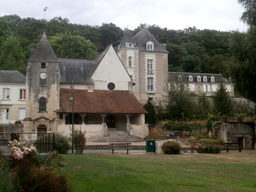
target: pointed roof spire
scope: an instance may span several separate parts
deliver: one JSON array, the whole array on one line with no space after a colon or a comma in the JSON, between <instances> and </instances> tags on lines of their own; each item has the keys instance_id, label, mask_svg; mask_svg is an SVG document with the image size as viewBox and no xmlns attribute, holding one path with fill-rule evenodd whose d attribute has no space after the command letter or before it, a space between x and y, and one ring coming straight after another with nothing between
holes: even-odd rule
<instances>
[{"instance_id":1,"label":"pointed roof spire","mask_svg":"<svg viewBox=\"0 0 256 192\"><path fill-rule=\"evenodd\" d=\"M140 50L145 50L145 44L150 41L154 43L154 50L156 51L167 52L165 46L161 45L150 32L148 29L149 28L144 27L146 28L144 28L136 34L133 38L134 43L136 43L136 47L140 48Z\"/></svg>"},{"instance_id":2,"label":"pointed roof spire","mask_svg":"<svg viewBox=\"0 0 256 192\"><path fill-rule=\"evenodd\" d=\"M134 44L134 42L130 33L128 29L125 29L125 30L120 43L120 46L126 46L126 43L130 43Z\"/></svg>"},{"instance_id":3,"label":"pointed roof spire","mask_svg":"<svg viewBox=\"0 0 256 192\"><path fill-rule=\"evenodd\" d=\"M33 52L28 60L29 61L33 61L50 62L58 62L58 59L55 54L48 40L45 32L44 32L42 37L40 41L37 45Z\"/></svg>"}]
</instances>

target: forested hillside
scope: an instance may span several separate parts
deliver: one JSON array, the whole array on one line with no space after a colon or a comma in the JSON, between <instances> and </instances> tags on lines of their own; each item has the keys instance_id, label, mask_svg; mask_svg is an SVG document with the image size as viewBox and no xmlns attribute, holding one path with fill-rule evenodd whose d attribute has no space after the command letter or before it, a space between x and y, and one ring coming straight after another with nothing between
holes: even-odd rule
<instances>
[{"instance_id":1,"label":"forested hillside","mask_svg":"<svg viewBox=\"0 0 256 192\"><path fill-rule=\"evenodd\" d=\"M67 18L55 17L49 21L39 20L32 18L21 18L16 15L9 15L0 18L0 69L18 70L24 74L26 70L26 64L31 52L41 38L43 32L46 31L49 40L57 56L57 57L89 59L94 59L100 53L110 44L117 46L121 39L124 30L112 23L106 24L104 23L100 26L94 26L75 24L70 23ZM229 50L229 37L231 33L205 29L206 30L197 30L196 27L190 27L183 30L169 30L166 28L161 28L156 25L149 26L142 24L131 32L132 36L144 27L148 27L150 31L160 43L165 44L169 53L169 57L168 62L170 71L200 72L209 73L220 73L225 76L229 76L227 64L230 57Z\"/></svg>"}]
</instances>

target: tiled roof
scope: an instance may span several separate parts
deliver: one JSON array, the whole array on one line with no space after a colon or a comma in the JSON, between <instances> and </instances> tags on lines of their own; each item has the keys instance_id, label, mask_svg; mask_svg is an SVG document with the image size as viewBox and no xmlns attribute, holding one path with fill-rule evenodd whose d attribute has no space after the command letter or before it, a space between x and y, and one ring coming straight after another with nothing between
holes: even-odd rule
<instances>
[{"instance_id":1,"label":"tiled roof","mask_svg":"<svg viewBox=\"0 0 256 192\"><path fill-rule=\"evenodd\" d=\"M120 91L98 90L94 90L94 92L88 92L88 90L76 89L74 91L74 112L77 113L121 113L123 114L128 113L135 114L147 113L145 110L133 94L128 91ZM72 105L69 99L70 89L60 89L60 109L56 110L56 112L63 112L72 113Z\"/></svg>"},{"instance_id":2,"label":"tiled roof","mask_svg":"<svg viewBox=\"0 0 256 192\"><path fill-rule=\"evenodd\" d=\"M24 85L26 81L26 77L18 71L4 70L0 70L0 83L24 83Z\"/></svg>"},{"instance_id":3,"label":"tiled roof","mask_svg":"<svg viewBox=\"0 0 256 192\"><path fill-rule=\"evenodd\" d=\"M60 83L69 83L72 81L75 83L89 83L89 81L92 75L101 61L103 59L111 45L110 45L93 61L89 60L71 59L59 59L60 65Z\"/></svg>"},{"instance_id":4,"label":"tiled roof","mask_svg":"<svg viewBox=\"0 0 256 192\"><path fill-rule=\"evenodd\" d=\"M182 75L182 77L184 77L187 81L190 74L193 78L193 81L191 82L197 82L197 78L199 75L202 79L205 76L207 77L207 82L211 82L211 80L210 80L212 76L215 77L215 82L212 83L232 83L231 80L225 78L220 74L203 73L198 73L182 72L168 72L169 80L172 81L177 81L178 79L178 75ZM202 80L202 81L200 83L204 81Z\"/></svg>"},{"instance_id":5,"label":"tiled roof","mask_svg":"<svg viewBox=\"0 0 256 192\"><path fill-rule=\"evenodd\" d=\"M43 35L40 41L37 45L30 57L28 61L33 61L50 62L58 62L58 59L55 54L47 38L46 33L43 33Z\"/></svg>"},{"instance_id":6,"label":"tiled roof","mask_svg":"<svg viewBox=\"0 0 256 192\"><path fill-rule=\"evenodd\" d=\"M165 48L165 46L161 45L154 37L149 31L147 28L144 28L133 37L133 41L136 43L136 47L140 48L140 50L146 50L146 44L149 40L150 41L154 43L154 51L167 52Z\"/></svg>"}]
</instances>

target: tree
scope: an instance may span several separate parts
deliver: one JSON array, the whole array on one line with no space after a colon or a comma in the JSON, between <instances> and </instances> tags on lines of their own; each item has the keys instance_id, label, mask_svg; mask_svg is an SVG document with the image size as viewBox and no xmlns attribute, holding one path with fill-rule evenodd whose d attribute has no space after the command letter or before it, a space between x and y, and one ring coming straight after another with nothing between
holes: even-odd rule
<instances>
[{"instance_id":1,"label":"tree","mask_svg":"<svg viewBox=\"0 0 256 192\"><path fill-rule=\"evenodd\" d=\"M201 112L204 118L206 118L208 114L209 113L211 112L211 108L210 101L209 102L207 95L206 97L205 93L204 93L198 97L198 102L200 109Z\"/></svg>"},{"instance_id":2,"label":"tree","mask_svg":"<svg viewBox=\"0 0 256 192\"><path fill-rule=\"evenodd\" d=\"M233 112L233 106L232 101L223 83L221 83L220 86L219 90L218 88L216 94L213 96L212 97L214 105L215 111L216 114L220 113L222 115L231 115Z\"/></svg>"},{"instance_id":3,"label":"tree","mask_svg":"<svg viewBox=\"0 0 256 192\"><path fill-rule=\"evenodd\" d=\"M152 102L148 100L146 104L142 107L144 107L144 109L149 113L145 114L145 119L146 123L150 124L151 125L155 125L156 123L156 113L155 108Z\"/></svg>"},{"instance_id":4,"label":"tree","mask_svg":"<svg viewBox=\"0 0 256 192\"><path fill-rule=\"evenodd\" d=\"M8 23L1 18L0 19L0 47L4 41L11 35L11 31L9 25L8 27Z\"/></svg>"},{"instance_id":5,"label":"tree","mask_svg":"<svg viewBox=\"0 0 256 192\"><path fill-rule=\"evenodd\" d=\"M238 0L239 3L243 6L245 10L242 15L241 18L242 21L247 24L251 26L256 26L256 1L254 0Z\"/></svg>"},{"instance_id":6,"label":"tree","mask_svg":"<svg viewBox=\"0 0 256 192\"><path fill-rule=\"evenodd\" d=\"M58 34L60 35L49 37L49 40L57 57L63 58L67 58L86 59L92 60L95 59L98 55L98 53L95 45L89 40L87 40L83 37L69 34L62 35Z\"/></svg>"},{"instance_id":7,"label":"tree","mask_svg":"<svg viewBox=\"0 0 256 192\"><path fill-rule=\"evenodd\" d=\"M17 70L24 74L26 73L26 66L25 53L20 44L19 38L10 36L2 45L0 48L0 69L5 70Z\"/></svg>"},{"instance_id":8,"label":"tree","mask_svg":"<svg viewBox=\"0 0 256 192\"><path fill-rule=\"evenodd\" d=\"M168 101L167 110L170 115L172 119L180 120L191 119L198 113L198 106L195 100L194 96L192 96L189 92L187 84L180 82L182 83L170 83L170 88L168 94Z\"/></svg>"},{"instance_id":9,"label":"tree","mask_svg":"<svg viewBox=\"0 0 256 192\"><path fill-rule=\"evenodd\" d=\"M256 27L250 27L246 34L237 32L233 32L231 35L230 45L230 49L233 54L233 58L229 64L231 76L235 81L236 89L243 96L254 102L256 102L256 83L255 85L256 79L256 58L255 54L256 50Z\"/></svg>"}]
</instances>

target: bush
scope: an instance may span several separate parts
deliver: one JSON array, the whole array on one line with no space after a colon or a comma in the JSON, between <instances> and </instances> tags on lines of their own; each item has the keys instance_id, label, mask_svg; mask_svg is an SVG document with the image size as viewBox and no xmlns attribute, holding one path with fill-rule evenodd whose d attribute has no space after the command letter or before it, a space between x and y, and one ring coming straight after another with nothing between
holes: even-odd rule
<instances>
[{"instance_id":1,"label":"bush","mask_svg":"<svg viewBox=\"0 0 256 192\"><path fill-rule=\"evenodd\" d=\"M200 139L199 142L204 143L217 144L221 144L222 142L222 141L214 139Z\"/></svg>"},{"instance_id":2,"label":"bush","mask_svg":"<svg viewBox=\"0 0 256 192\"><path fill-rule=\"evenodd\" d=\"M67 137L62 135L63 134L57 133L55 135L55 149L58 153L63 154L67 153L70 149L70 146L69 141Z\"/></svg>"},{"instance_id":3,"label":"bush","mask_svg":"<svg viewBox=\"0 0 256 192\"><path fill-rule=\"evenodd\" d=\"M190 131L189 125L187 123L178 121L168 121L163 127L164 129L172 131Z\"/></svg>"},{"instance_id":4,"label":"bush","mask_svg":"<svg viewBox=\"0 0 256 192\"><path fill-rule=\"evenodd\" d=\"M221 148L218 146L208 145L210 146L204 146L206 147L202 146L199 146L197 150L199 154L200 153L212 153L217 154L221 152Z\"/></svg>"},{"instance_id":5,"label":"bush","mask_svg":"<svg viewBox=\"0 0 256 192\"><path fill-rule=\"evenodd\" d=\"M162 149L163 150L165 154L179 154L180 152L180 147L178 143L170 142L172 141L168 141L164 143L163 142Z\"/></svg>"},{"instance_id":6,"label":"bush","mask_svg":"<svg viewBox=\"0 0 256 192\"><path fill-rule=\"evenodd\" d=\"M85 131L83 132L80 130L74 130L73 143L75 147L76 153L83 154L83 150L85 149L86 138L85 135Z\"/></svg>"},{"instance_id":7,"label":"bush","mask_svg":"<svg viewBox=\"0 0 256 192\"><path fill-rule=\"evenodd\" d=\"M68 186L67 179L66 175L61 175L59 176L52 172L45 169L39 169L35 167L33 169L33 165L32 162L27 159L23 159L22 161L18 161L16 162L17 166L13 169L14 174L12 174L12 187L14 191L26 191L30 192L35 191L72 191L72 188Z\"/></svg>"}]
</instances>

